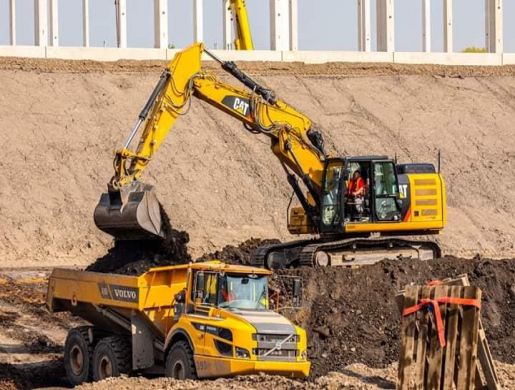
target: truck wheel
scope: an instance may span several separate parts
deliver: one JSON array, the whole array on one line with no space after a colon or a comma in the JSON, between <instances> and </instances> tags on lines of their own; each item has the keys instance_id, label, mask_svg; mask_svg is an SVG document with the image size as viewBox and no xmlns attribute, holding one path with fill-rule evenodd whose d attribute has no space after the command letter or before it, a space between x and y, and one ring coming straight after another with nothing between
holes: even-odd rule
<instances>
[{"instance_id":1,"label":"truck wheel","mask_svg":"<svg viewBox=\"0 0 515 390\"><path fill-rule=\"evenodd\" d=\"M169 352L166 363L165 372L165 376L180 380L191 379L197 379L195 365L192 351L189 345L186 341L177 341L172 347Z\"/></svg>"},{"instance_id":2,"label":"truck wheel","mask_svg":"<svg viewBox=\"0 0 515 390\"><path fill-rule=\"evenodd\" d=\"M130 341L127 337L113 336L111 337L107 337L100 340L94 349L92 363L93 378L95 381L99 381L109 377L115 377L124 374L130 373L132 366L132 354Z\"/></svg>"},{"instance_id":3,"label":"truck wheel","mask_svg":"<svg viewBox=\"0 0 515 390\"><path fill-rule=\"evenodd\" d=\"M90 342L89 334L90 326L81 326L73 329L69 331L65 344L64 351L64 364L66 373L69 380L72 385L76 386L82 383L91 381L92 379L91 361L94 347L94 343Z\"/></svg>"}]
</instances>

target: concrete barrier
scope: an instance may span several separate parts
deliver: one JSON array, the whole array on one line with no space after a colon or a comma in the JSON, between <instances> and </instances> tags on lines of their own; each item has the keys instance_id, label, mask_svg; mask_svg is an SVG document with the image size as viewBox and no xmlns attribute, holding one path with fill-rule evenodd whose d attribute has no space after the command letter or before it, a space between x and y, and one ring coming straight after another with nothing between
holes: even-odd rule
<instances>
[{"instance_id":1,"label":"concrete barrier","mask_svg":"<svg viewBox=\"0 0 515 390\"><path fill-rule=\"evenodd\" d=\"M15 57L36 58L46 58L45 47L31 46L0 46L0 57Z\"/></svg>"},{"instance_id":2,"label":"concrete barrier","mask_svg":"<svg viewBox=\"0 0 515 390\"><path fill-rule=\"evenodd\" d=\"M501 54L489 53L437 53L433 52L427 53L399 52L395 52L393 55L393 62L401 64L424 64L447 65L481 65L485 66L492 65L503 65L503 59Z\"/></svg>"},{"instance_id":3,"label":"concrete barrier","mask_svg":"<svg viewBox=\"0 0 515 390\"><path fill-rule=\"evenodd\" d=\"M498 66L505 64L515 64L515 53L496 54L492 53L451 53L395 52L391 53L383 52L349 52L327 51L278 51L266 50L246 51L224 50L211 50L215 54L224 60L243 61L292 62L299 62L315 64L337 62L387 63L410 64L468 65ZM11 46L0 46L0 57L50 58L54 59L77 60L109 61L126 60L156 60L163 61L170 60L181 49L125 48L79 47L65 47ZM205 53L202 60L212 60Z\"/></svg>"},{"instance_id":4,"label":"concrete barrier","mask_svg":"<svg viewBox=\"0 0 515 390\"><path fill-rule=\"evenodd\" d=\"M515 65L515 53L503 53L503 65Z\"/></svg>"},{"instance_id":5,"label":"concrete barrier","mask_svg":"<svg viewBox=\"0 0 515 390\"><path fill-rule=\"evenodd\" d=\"M300 62L316 64L322 63L335 62L393 62L394 57L394 53L380 52L348 52L326 51L284 51L282 54L282 61L289 62Z\"/></svg>"},{"instance_id":6,"label":"concrete barrier","mask_svg":"<svg viewBox=\"0 0 515 390\"><path fill-rule=\"evenodd\" d=\"M46 49L46 58L50 58L70 60L82 60L105 61L130 60L167 60L167 54L166 49L156 49L126 48L109 48L91 47L87 48L73 47L54 47L48 46Z\"/></svg>"}]
</instances>

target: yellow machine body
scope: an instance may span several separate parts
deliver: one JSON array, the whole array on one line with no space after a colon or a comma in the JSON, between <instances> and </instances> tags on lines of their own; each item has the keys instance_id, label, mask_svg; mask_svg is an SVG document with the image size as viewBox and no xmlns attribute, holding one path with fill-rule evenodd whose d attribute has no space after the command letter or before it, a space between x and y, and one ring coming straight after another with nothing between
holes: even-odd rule
<instances>
[{"instance_id":1,"label":"yellow machine body","mask_svg":"<svg viewBox=\"0 0 515 390\"><path fill-rule=\"evenodd\" d=\"M62 269L55 269L49 279L47 299L47 305L52 312L68 311L90 322L98 332L109 334L132 334L133 368L137 370L165 364L168 352L177 341L189 342L193 354L197 377L202 378L215 378L262 372L300 378L308 376L310 364L307 360L307 347L306 332L276 312L268 309L268 295L251 289L249 283L257 280L263 288L272 272L260 268L229 265L214 261L202 263L154 268L139 276L129 276ZM246 293L254 294L249 301L237 300L222 303L217 302L214 293L219 293L219 282L224 277L231 281L225 285L229 292L238 290L229 284L247 280ZM207 288L198 286L201 274ZM183 302L179 302L177 297L181 292L185 298ZM204 296L199 295L199 291L204 291ZM253 305L259 302L259 309Z\"/></svg>"}]
</instances>

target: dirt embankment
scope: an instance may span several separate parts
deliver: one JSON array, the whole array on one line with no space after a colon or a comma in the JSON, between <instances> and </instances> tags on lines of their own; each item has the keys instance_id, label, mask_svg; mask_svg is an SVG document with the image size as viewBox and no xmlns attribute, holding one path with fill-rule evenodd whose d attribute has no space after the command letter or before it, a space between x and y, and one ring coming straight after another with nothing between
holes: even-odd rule
<instances>
[{"instance_id":1,"label":"dirt embankment","mask_svg":"<svg viewBox=\"0 0 515 390\"><path fill-rule=\"evenodd\" d=\"M468 274L471 283L483 289L482 317L494 358L510 364L515 364L515 340L513 336L512 320L515 316L515 260L494 260L478 258L464 259L451 257L425 262L416 260L386 261L358 269L336 268L306 268L278 271L279 275L302 277L304 304L301 310L287 310L282 312L308 331L308 354L312 364L312 376L317 377L332 371L340 371L350 364L358 362L373 367L386 367L398 360L400 344L400 315L394 301L395 294L405 286L411 284L423 285L432 280ZM278 241L272 240L249 239L237 246L226 246L222 250L204 255L196 261L216 259L232 264L248 265L253 250L259 246ZM145 270L154 265L153 251L144 255L144 259L116 268L103 268L103 258L90 267L102 272L113 271L124 274L132 274L136 270ZM290 278L280 278L272 284L281 291L284 300L292 292ZM123 260L123 256L115 259L114 265ZM140 253L145 247L139 247Z\"/></svg>"},{"instance_id":2,"label":"dirt embankment","mask_svg":"<svg viewBox=\"0 0 515 390\"><path fill-rule=\"evenodd\" d=\"M468 274L472 284L479 286L483 290L482 317L494 359L499 362L498 366L506 389L514 384L515 345L512 322L515 312L515 260L492 261L478 258L470 260L449 257L436 261L424 262L407 260L399 261L387 261L357 270L339 268L317 269L305 268L279 272L289 276L298 275L303 278L303 307L297 310L282 310L284 314L308 331L308 355L312 365L309 382L294 382L284 379L259 377L203 383L189 382L182 386L167 379L152 381L140 378L116 380L86 387L102 389L112 385L161 388L195 388L194 384L208 388L224 388L229 385L236 389L244 389L267 384L277 380L277 388L291 389L394 388L396 373L395 363L398 359L400 315L393 300L397 290L408 284L423 284L432 279ZM63 385L62 348L67 330L81 323L64 313L50 315L44 308L45 282L29 283L8 279L1 285L0 303L0 387L9 385L20 388L48 385ZM237 247L232 247L221 252L216 256L227 262L246 263L249 257L244 252L259 244L259 240L250 240ZM282 290L284 299L287 295L285 286L292 279L279 279L273 283Z\"/></svg>"},{"instance_id":3,"label":"dirt embankment","mask_svg":"<svg viewBox=\"0 0 515 390\"><path fill-rule=\"evenodd\" d=\"M512 67L486 68L341 64L317 65L249 63L243 65L258 81L274 89L279 96L310 117L324 133L328 150L335 154L361 155L366 154L397 155L400 161L435 161L438 149L442 149L448 197L448 226L441 240L445 253L468 256L478 253L496 257L514 255L515 221L511 217L515 212L515 180L513 124L515 117L515 84ZM0 142L4 145L1 159L3 199L0 205L0 266L40 265L84 265L105 254L112 244L111 238L95 229L92 218L93 210L112 173L112 151L121 145L156 82L161 64L101 63L4 59L0 61ZM250 237L272 237L291 239L286 230L285 213L291 191L278 162L270 151L266 137L247 133L238 122L203 102L194 101L190 113L180 118L143 176L144 181L156 185L157 193L175 228L190 233L189 248L194 258Z\"/></svg>"},{"instance_id":4,"label":"dirt embankment","mask_svg":"<svg viewBox=\"0 0 515 390\"><path fill-rule=\"evenodd\" d=\"M399 290L410 284L423 285L432 280L468 274L470 283L482 289L482 314L483 322L494 358L510 364L515 364L515 343L512 320L515 316L515 260L465 259L448 257L426 262L416 260L386 261L358 269L336 268L305 268L279 271L278 275L297 275L303 277L303 309L283 312L308 331L308 354L312 364L312 376L320 376L332 371L340 371L350 364L359 362L372 367L385 367L398 360L400 344L400 316L394 298ZM247 264L250 258L251 248L260 244L259 240L250 240L235 248L229 247L215 254L217 258L228 263ZM279 279L279 287L285 297L291 292L290 279ZM234 253L240 254L235 258Z\"/></svg>"}]
</instances>

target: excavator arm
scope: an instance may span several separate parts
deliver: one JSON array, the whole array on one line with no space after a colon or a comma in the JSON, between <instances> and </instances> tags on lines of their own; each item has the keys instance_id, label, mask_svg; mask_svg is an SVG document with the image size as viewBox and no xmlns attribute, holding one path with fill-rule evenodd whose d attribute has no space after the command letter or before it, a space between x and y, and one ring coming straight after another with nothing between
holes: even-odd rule
<instances>
[{"instance_id":1,"label":"excavator arm","mask_svg":"<svg viewBox=\"0 0 515 390\"><path fill-rule=\"evenodd\" d=\"M235 46L236 50L253 50L253 44L249 21L247 12L245 2L244 0L230 0L230 9L234 23L236 37L234 41Z\"/></svg>"},{"instance_id":2,"label":"excavator arm","mask_svg":"<svg viewBox=\"0 0 515 390\"><path fill-rule=\"evenodd\" d=\"M245 74L231 61L222 61L204 48L203 44L198 43L178 53L167 67L141 113L123 148L115 152L114 165L115 173L108 185L108 192L103 195L95 211L95 222L100 229L118 238L126 239L145 238L162 235L159 204L150 188L139 180L151 160L179 116L187 113L193 95L242 122L246 129L257 134L264 134L270 139L272 152L276 155L287 174L288 179L307 214L312 219L317 218L323 177L324 163L326 159L321 135L312 128L312 123L307 117L276 97L272 91L260 85ZM248 88L242 88L223 82L213 73L202 69L201 58L203 52L214 58L224 69ZM144 126L136 150L131 150L130 146L143 124ZM298 183L296 176L301 178L310 195L306 198Z\"/></svg>"}]
</instances>

